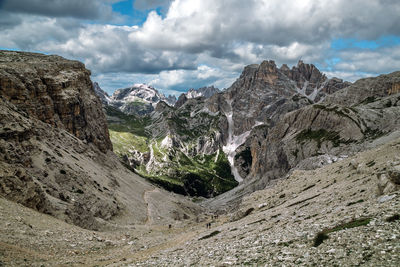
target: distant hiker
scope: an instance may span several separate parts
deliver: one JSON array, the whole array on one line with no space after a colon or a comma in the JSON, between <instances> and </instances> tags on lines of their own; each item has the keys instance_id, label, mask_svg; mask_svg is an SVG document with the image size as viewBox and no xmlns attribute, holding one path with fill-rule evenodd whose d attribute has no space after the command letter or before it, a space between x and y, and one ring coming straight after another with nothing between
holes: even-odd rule
<instances>
[{"instance_id":1,"label":"distant hiker","mask_svg":"<svg viewBox=\"0 0 400 267\"><path fill-rule=\"evenodd\" d=\"M170 225L169 223L169 229L173 228L172 227L171 223Z\"/></svg>"}]
</instances>

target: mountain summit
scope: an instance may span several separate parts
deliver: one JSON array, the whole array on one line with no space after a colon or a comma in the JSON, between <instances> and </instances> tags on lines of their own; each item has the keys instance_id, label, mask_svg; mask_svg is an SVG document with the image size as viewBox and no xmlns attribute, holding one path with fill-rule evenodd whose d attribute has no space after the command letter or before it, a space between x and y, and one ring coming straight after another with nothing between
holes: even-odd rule
<instances>
[{"instance_id":1,"label":"mountain summit","mask_svg":"<svg viewBox=\"0 0 400 267\"><path fill-rule=\"evenodd\" d=\"M167 97L163 94L158 92L154 87L144 84L135 84L129 88L117 89L111 97L99 87L97 83L95 83L95 91L98 96L102 99L103 104L109 105L117 108L126 114L146 115L154 111L156 105L161 101L165 102L169 105L173 106L176 102L176 97L171 95Z\"/></svg>"}]
</instances>

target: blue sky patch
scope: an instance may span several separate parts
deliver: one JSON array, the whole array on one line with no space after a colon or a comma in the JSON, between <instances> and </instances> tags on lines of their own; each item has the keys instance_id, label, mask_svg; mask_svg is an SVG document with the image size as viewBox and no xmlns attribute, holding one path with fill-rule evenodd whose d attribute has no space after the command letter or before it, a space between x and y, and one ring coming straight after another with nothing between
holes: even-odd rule
<instances>
[{"instance_id":1,"label":"blue sky patch","mask_svg":"<svg viewBox=\"0 0 400 267\"><path fill-rule=\"evenodd\" d=\"M331 43L331 48L335 50L358 49L362 49L375 50L379 48L386 47L390 47L398 45L400 45L400 36L383 36L376 40L359 40L352 38L346 38L348 39L342 38L334 39Z\"/></svg>"}]
</instances>

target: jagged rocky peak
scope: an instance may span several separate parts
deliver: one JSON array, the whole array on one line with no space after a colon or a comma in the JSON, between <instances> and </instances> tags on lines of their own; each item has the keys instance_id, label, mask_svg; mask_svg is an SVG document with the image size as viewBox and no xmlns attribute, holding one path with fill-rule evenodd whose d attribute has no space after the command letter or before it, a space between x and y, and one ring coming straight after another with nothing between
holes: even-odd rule
<instances>
[{"instance_id":1,"label":"jagged rocky peak","mask_svg":"<svg viewBox=\"0 0 400 267\"><path fill-rule=\"evenodd\" d=\"M199 89L194 89L192 88L187 91L189 92L183 93L181 94L175 104L175 107L179 108L180 107L189 99L201 97L207 99L211 97L216 94L221 92L219 89L213 86L206 86L208 87L197 88Z\"/></svg>"},{"instance_id":2,"label":"jagged rocky peak","mask_svg":"<svg viewBox=\"0 0 400 267\"><path fill-rule=\"evenodd\" d=\"M278 68L274 60L265 60L259 65L255 64L246 66L239 79L242 80L240 84L245 90L254 89L254 87L266 87L281 95L289 96L294 93L298 93L309 98L311 101L317 102L324 98L326 94L330 94L351 85L349 83L337 78L328 79L325 74L321 73L315 65L311 64L307 64L300 60L297 65L292 67L292 70L285 64Z\"/></svg>"},{"instance_id":3,"label":"jagged rocky peak","mask_svg":"<svg viewBox=\"0 0 400 267\"><path fill-rule=\"evenodd\" d=\"M186 93L186 97L188 98L192 98L201 97L208 98L214 95L215 94L220 92L220 90L219 89L214 87L215 86L210 86L206 87L203 87L198 89L194 89L192 88Z\"/></svg>"},{"instance_id":4,"label":"jagged rocky peak","mask_svg":"<svg viewBox=\"0 0 400 267\"><path fill-rule=\"evenodd\" d=\"M35 53L8 51L0 51L0 95L14 104L20 109L44 122L56 127L65 129L80 139L94 144L103 152L112 149L105 118L103 114L100 99L96 97L90 75L90 71L80 62L65 59L59 56L51 56Z\"/></svg>"},{"instance_id":5,"label":"jagged rocky peak","mask_svg":"<svg viewBox=\"0 0 400 267\"><path fill-rule=\"evenodd\" d=\"M187 94L182 93L179 97L175 104L175 107L178 108L182 106L188 99L186 95Z\"/></svg>"}]
</instances>

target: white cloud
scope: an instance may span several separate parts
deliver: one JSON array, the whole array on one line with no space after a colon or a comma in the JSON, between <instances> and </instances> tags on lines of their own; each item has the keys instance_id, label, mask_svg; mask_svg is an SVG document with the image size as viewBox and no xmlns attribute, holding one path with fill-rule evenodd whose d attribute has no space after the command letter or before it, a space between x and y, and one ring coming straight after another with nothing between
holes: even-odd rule
<instances>
[{"instance_id":1,"label":"white cloud","mask_svg":"<svg viewBox=\"0 0 400 267\"><path fill-rule=\"evenodd\" d=\"M151 11L142 26L117 26L95 23L89 23L78 19L92 16L103 17L110 13L110 0L98 1L91 0L84 3L82 11L75 10L77 6L66 7L64 2L58 0L41 11L36 4L46 0L16 0L34 7L30 8L17 7L14 0L7 0L8 8L1 11L1 16L8 19L0 19L0 47L16 48L60 54L69 58L82 59L98 78L102 73L109 89L115 82L106 79L107 73L121 73L114 76L130 83L146 81L162 89L180 90L184 88L215 84L219 87L226 87L239 75L244 65L260 62L265 59L273 59L279 64L286 63L293 66L299 59L322 66L327 66L327 61L334 56L342 60L334 65L330 65L330 73L343 74L343 78L359 76L368 73L388 72L400 67L399 46L378 49L374 51L366 50L333 51L329 46L333 38L350 38L373 39L385 35L400 36L400 2L393 0L348 1L344 0L305 0L301 1L281 0L171 0L135 1L136 7L146 9L171 3L164 16ZM59 13L65 8L65 14ZM59 18L65 15L69 18Z\"/></svg>"}]
</instances>

